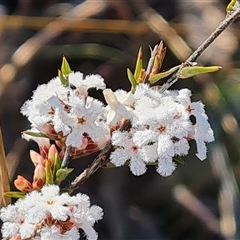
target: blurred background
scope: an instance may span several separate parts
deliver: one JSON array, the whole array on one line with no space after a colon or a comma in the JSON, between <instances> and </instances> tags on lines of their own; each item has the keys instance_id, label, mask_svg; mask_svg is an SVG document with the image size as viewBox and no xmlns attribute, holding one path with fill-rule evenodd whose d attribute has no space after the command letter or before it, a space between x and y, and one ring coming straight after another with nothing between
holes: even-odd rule
<instances>
[{"instance_id":1,"label":"blurred background","mask_svg":"<svg viewBox=\"0 0 240 240\"><path fill-rule=\"evenodd\" d=\"M20 106L32 95L32 91L39 85L48 81L57 75L57 70L60 68L63 54L67 57L72 70L90 74L100 74L105 79L107 86L115 90L119 88L129 90L130 85L127 79L126 68L134 70L138 47L143 46L145 64L147 64L150 54L149 46L153 46L163 40L168 51L163 66L164 70L183 62L214 29L225 17L228 0L210 0L206 1L196 0L72 0L67 1L51 0L0 0L0 121L2 129L9 172L13 181L19 173L31 180L33 172L33 166L29 157L29 149L38 150L36 145L21 139L20 133L30 127L26 118L19 113ZM215 133L216 141L208 146L208 159L201 163L195 155L195 145L193 141L190 155L184 158L186 165L180 165L171 177L163 178L157 174L154 167L149 167L147 173L139 177L132 176L128 168L110 169L101 169L83 184L79 190L89 195L93 203L104 208L104 219L95 225L100 239L125 240L135 239L190 240L240 239L240 204L239 199L240 167L240 131L239 127L240 117L240 83L239 20L232 25L201 55L197 62L202 65L220 65L224 68L218 73L202 75L193 79L182 80L175 84L171 89L191 88L194 102L201 100L205 105L209 120ZM78 175L90 164L94 156L72 161L68 166L75 167L74 175ZM90 94L102 100L102 93L97 91Z\"/></svg>"}]
</instances>

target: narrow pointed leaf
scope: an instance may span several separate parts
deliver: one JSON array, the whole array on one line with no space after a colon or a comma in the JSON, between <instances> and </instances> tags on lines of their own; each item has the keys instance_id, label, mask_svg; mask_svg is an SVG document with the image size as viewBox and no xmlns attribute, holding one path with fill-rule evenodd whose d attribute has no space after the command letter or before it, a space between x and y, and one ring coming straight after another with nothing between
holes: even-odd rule
<instances>
[{"instance_id":1,"label":"narrow pointed leaf","mask_svg":"<svg viewBox=\"0 0 240 240\"><path fill-rule=\"evenodd\" d=\"M21 192L16 192L12 191L10 192L5 192L4 195L8 197L15 198L24 198L26 194Z\"/></svg>"},{"instance_id":2,"label":"narrow pointed leaf","mask_svg":"<svg viewBox=\"0 0 240 240\"><path fill-rule=\"evenodd\" d=\"M180 66L176 66L172 68L167 71L159 73L151 77L149 80L150 83L153 84L166 77L170 75L178 70Z\"/></svg>"},{"instance_id":3,"label":"narrow pointed leaf","mask_svg":"<svg viewBox=\"0 0 240 240\"><path fill-rule=\"evenodd\" d=\"M59 69L58 71L58 75L63 86L67 86L68 84L68 80Z\"/></svg>"},{"instance_id":4,"label":"narrow pointed leaf","mask_svg":"<svg viewBox=\"0 0 240 240\"><path fill-rule=\"evenodd\" d=\"M55 155L54 167L54 171L53 175L56 176L57 171L61 168L61 163L62 161L59 156L57 152Z\"/></svg>"},{"instance_id":5,"label":"narrow pointed leaf","mask_svg":"<svg viewBox=\"0 0 240 240\"><path fill-rule=\"evenodd\" d=\"M211 66L207 67L199 66L193 66L189 67L184 67L180 72L179 78L184 79L197 75L206 73L215 72L221 69L223 67L219 66Z\"/></svg>"},{"instance_id":6,"label":"narrow pointed leaf","mask_svg":"<svg viewBox=\"0 0 240 240\"><path fill-rule=\"evenodd\" d=\"M43 137L48 138L45 134L38 132L40 133L36 132L28 131L23 131L22 134L25 134L36 137Z\"/></svg>"},{"instance_id":7,"label":"narrow pointed leaf","mask_svg":"<svg viewBox=\"0 0 240 240\"><path fill-rule=\"evenodd\" d=\"M107 169L108 168L116 168L116 167L113 163L109 162L106 164Z\"/></svg>"},{"instance_id":8,"label":"narrow pointed leaf","mask_svg":"<svg viewBox=\"0 0 240 240\"><path fill-rule=\"evenodd\" d=\"M53 178L53 174L50 164L50 162L47 158L45 163L46 177L46 184L45 182L46 186L48 184L52 184L54 183Z\"/></svg>"},{"instance_id":9,"label":"narrow pointed leaf","mask_svg":"<svg viewBox=\"0 0 240 240\"><path fill-rule=\"evenodd\" d=\"M139 49L139 50L137 59L134 73L134 77L136 80L137 82L139 77L140 72L143 67L142 54L142 48Z\"/></svg>"},{"instance_id":10,"label":"narrow pointed leaf","mask_svg":"<svg viewBox=\"0 0 240 240\"><path fill-rule=\"evenodd\" d=\"M127 68L127 75L132 87L131 88L131 92L134 92L137 84L136 80L133 74L129 68Z\"/></svg>"},{"instance_id":11,"label":"narrow pointed leaf","mask_svg":"<svg viewBox=\"0 0 240 240\"><path fill-rule=\"evenodd\" d=\"M185 163L181 156L179 155L175 155L173 158L174 161L183 165L185 165Z\"/></svg>"},{"instance_id":12,"label":"narrow pointed leaf","mask_svg":"<svg viewBox=\"0 0 240 240\"><path fill-rule=\"evenodd\" d=\"M62 61L61 71L63 75L68 75L72 72L71 71L70 67L67 61L65 56L63 56Z\"/></svg>"}]
</instances>

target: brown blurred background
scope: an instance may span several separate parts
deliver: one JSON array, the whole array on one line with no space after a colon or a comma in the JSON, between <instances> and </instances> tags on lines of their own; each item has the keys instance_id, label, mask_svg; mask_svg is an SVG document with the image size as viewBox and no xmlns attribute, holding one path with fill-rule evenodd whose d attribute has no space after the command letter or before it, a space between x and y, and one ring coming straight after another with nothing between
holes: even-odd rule
<instances>
[{"instance_id":1,"label":"brown blurred background","mask_svg":"<svg viewBox=\"0 0 240 240\"><path fill-rule=\"evenodd\" d=\"M59 1L55 0L0 0L0 119L7 156L8 166L11 178L15 179L18 173L32 180L33 166L29 158L29 149L37 149L35 144L21 139L20 132L29 128L29 123L19 112L21 105L32 95L32 91L40 84L46 82L57 75L57 71L61 64L62 54L67 57L72 70L84 72L84 74L97 73L103 76L108 86L113 89L122 88L129 91L129 84L126 74L127 67L133 70L139 46L143 47L145 65L150 55L149 46L153 46L163 40L168 50L163 69L167 69L185 60L190 54L214 29L225 18L225 8L229 1L211 0L206 1L196 0L80 0ZM190 155L184 158L186 165L180 165L171 177L163 178L157 174L154 167L149 167L145 175L138 177L133 176L127 168L111 169L101 169L80 187L80 191L89 195L93 203L102 206L105 212L104 219L95 225L100 239L124 240L137 239L184 240L240 239L240 211L238 186L240 182L240 131L239 127L240 115L240 81L239 22L237 21L218 38L197 61L202 65L220 65L224 68L220 72L178 82L172 88L191 88L194 101L203 101L211 124L215 133L216 141L208 146L208 159L201 163L195 155L195 146L193 142ZM74 174L78 174L90 164L94 156L72 161L69 167L75 167ZM94 90L91 95L102 100L102 93Z\"/></svg>"}]
</instances>

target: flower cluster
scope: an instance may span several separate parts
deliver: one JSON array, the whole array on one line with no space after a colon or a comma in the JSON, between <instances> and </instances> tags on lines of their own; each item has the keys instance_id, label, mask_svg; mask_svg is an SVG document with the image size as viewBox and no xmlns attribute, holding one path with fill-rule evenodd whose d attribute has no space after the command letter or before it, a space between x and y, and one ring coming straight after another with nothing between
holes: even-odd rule
<instances>
[{"instance_id":1,"label":"flower cluster","mask_svg":"<svg viewBox=\"0 0 240 240\"><path fill-rule=\"evenodd\" d=\"M79 72L71 72L68 76L68 86L64 86L61 81L60 77L57 77L45 84L40 85L34 92L32 99L25 102L21 109L21 113L26 116L31 123L32 128L30 131L35 132L39 132L50 138L59 142L58 144L63 144L67 146L71 146L75 156L89 152L91 153L98 150L104 145L109 138L109 128L102 119L105 114L105 109L102 103L96 99L88 96L88 88L94 88L101 89L105 88L105 84L99 75L90 75L83 78L83 74Z\"/></svg>"},{"instance_id":2,"label":"flower cluster","mask_svg":"<svg viewBox=\"0 0 240 240\"><path fill-rule=\"evenodd\" d=\"M174 157L187 155L189 150L189 140L195 139L197 146L197 155L200 160L206 159L206 142L214 141L213 132L208 122L208 118L204 111L202 102L190 102L191 92L187 89L183 89L179 91L167 91L160 93L158 88L151 88L146 84L139 84L134 94L130 94L121 90L114 93L110 91L105 92L105 96L108 100L108 102L112 102L108 120L111 122L116 122L121 120L122 114L131 120L131 130L122 132L118 129L112 133L112 144L117 147L110 157L112 163L117 166L121 166L128 163L131 171L134 175L140 175L146 172L146 164L158 163L157 172L163 176L170 176L177 166L173 160ZM115 116L110 112L115 111Z\"/></svg>"},{"instance_id":3,"label":"flower cluster","mask_svg":"<svg viewBox=\"0 0 240 240\"><path fill-rule=\"evenodd\" d=\"M78 193L77 195L71 196L67 193L59 194L60 188L55 185L47 185L42 188L41 192L34 191L26 195L26 197L17 201L14 205L9 205L6 207L1 209L0 216L1 220L3 221L2 232L3 237L7 239L15 239L19 240L23 239L36 240L75 240L80 238L79 229L81 228L85 233L88 239L92 240L97 239L97 234L93 227L94 223L98 220L102 219L103 213L101 207L94 205L90 206L89 197L86 195Z\"/></svg>"},{"instance_id":4,"label":"flower cluster","mask_svg":"<svg viewBox=\"0 0 240 240\"><path fill-rule=\"evenodd\" d=\"M67 146L71 148L70 154L72 158L92 153L104 147L110 139L115 147L110 156L111 162L117 167L125 165L129 165L132 173L137 176L146 173L146 165L157 165L157 172L163 176L167 176L171 175L177 166L174 160L189 153L189 140L195 140L197 147L197 155L200 160L205 160L207 151L206 144L214 140L213 133L201 102L191 102L191 92L187 89L161 92L158 87L152 87L148 84L139 82L129 93L123 90L118 90L114 93L111 89L104 89L105 85L102 78L98 75L92 75L88 76L84 79L80 72L70 72L68 76L68 82L67 87L63 85L60 77L56 77L46 84L40 85L34 93L31 100L27 101L22 107L21 112L27 116L32 125L32 133L38 132L55 141L56 143L64 152ZM107 105L106 106L98 100L88 96L88 89L92 87L102 89ZM129 119L132 125L125 131L119 129L124 119Z\"/></svg>"},{"instance_id":5,"label":"flower cluster","mask_svg":"<svg viewBox=\"0 0 240 240\"><path fill-rule=\"evenodd\" d=\"M68 160L91 154L101 149L101 161L105 166L109 161L117 167L125 165L129 166L132 173L137 176L144 174L147 169L147 165L156 165L158 173L162 176L170 176L176 168L176 162L188 153L190 148L189 141L195 140L197 148L197 157L201 160L205 160L207 151L206 144L214 140L213 133L201 102L191 102L191 91L186 89L172 91L150 86L160 79L170 75L175 71L179 71L179 77L184 78L195 75L200 71L207 72L218 71L219 67L202 68L189 66L181 68L177 66L163 73L159 73L166 50L161 43L154 48L156 52L152 70L148 75L143 67L141 49L139 52L136 67L134 74L128 69L128 77L132 86L130 91L118 90L114 93L111 89L107 89L102 77L98 75L90 75L85 77L79 72L72 72L65 58L59 71L58 77L54 78L47 83L41 85L35 90L31 99L25 102L21 109L21 113L27 117L31 124L31 129L23 133L23 137L27 140L32 139L38 143L40 152L30 151L30 155L35 168L32 182L19 175L14 183L19 192L12 192L4 193L8 196L21 198L14 204L1 209L0 217L3 222L2 231L3 237L10 240L19 240L23 239L36 240L49 240L80 239L79 228L84 231L88 239L97 239L97 234L93 228L94 223L102 218L103 213L101 208L97 206L90 206L89 198L85 195L79 193L71 197L67 192L60 194L59 184L70 174L73 169L67 168ZM89 96L88 92L90 88L102 89L107 105L94 98ZM65 190L72 193L73 185L69 185Z\"/></svg>"}]
</instances>

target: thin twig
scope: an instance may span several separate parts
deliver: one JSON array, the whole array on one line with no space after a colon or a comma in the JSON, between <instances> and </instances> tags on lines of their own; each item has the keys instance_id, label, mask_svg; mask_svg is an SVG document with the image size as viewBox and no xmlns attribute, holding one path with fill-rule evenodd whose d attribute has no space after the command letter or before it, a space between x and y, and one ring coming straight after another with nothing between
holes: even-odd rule
<instances>
[{"instance_id":1,"label":"thin twig","mask_svg":"<svg viewBox=\"0 0 240 240\"><path fill-rule=\"evenodd\" d=\"M171 86L178 81L179 77L180 74L183 67L192 63L202 54L205 49L207 49L214 40L229 26L240 16L240 8L237 8L235 11L228 15L226 17L210 35L198 48L194 51L182 65L176 73L164 84L160 90L160 92L164 92L166 90Z\"/></svg>"},{"instance_id":2,"label":"thin twig","mask_svg":"<svg viewBox=\"0 0 240 240\"><path fill-rule=\"evenodd\" d=\"M109 161L109 156L113 149L113 146L110 140L105 147L104 147L96 158L90 166L86 169L78 176L75 178L73 182L71 182L69 187L67 188L70 189L72 191L78 186L80 185L87 179L92 175L101 167L106 167L106 166ZM121 131L125 131L129 129L131 125L130 120L127 119L120 128L119 130Z\"/></svg>"},{"instance_id":3,"label":"thin twig","mask_svg":"<svg viewBox=\"0 0 240 240\"><path fill-rule=\"evenodd\" d=\"M239 17L240 13L240 8L234 12L230 15L225 18L213 32L189 57L185 62L183 62L181 66L177 72L164 84L160 90L160 92L163 92L169 88L173 84L177 81L180 75L182 69L187 65L191 65L202 53L227 27ZM86 169L70 184L69 189L72 191L81 184L93 174L101 167L106 165L109 161L109 156L111 152L113 147L110 140L109 142L103 150L102 150L98 156L93 162L90 167ZM151 57L148 64L147 72L151 71L153 63L153 59L157 52L156 45L152 52ZM130 121L126 120L124 124L120 130L124 130L129 129Z\"/></svg>"},{"instance_id":4,"label":"thin twig","mask_svg":"<svg viewBox=\"0 0 240 240\"><path fill-rule=\"evenodd\" d=\"M80 175L75 178L73 182L71 182L70 187L70 189L74 190L76 187L80 185L87 179L92 175L101 167L104 165L108 164L107 163L108 158L111 152L113 147L111 141L108 142L108 143L100 153L89 167L83 171Z\"/></svg>"}]
</instances>

